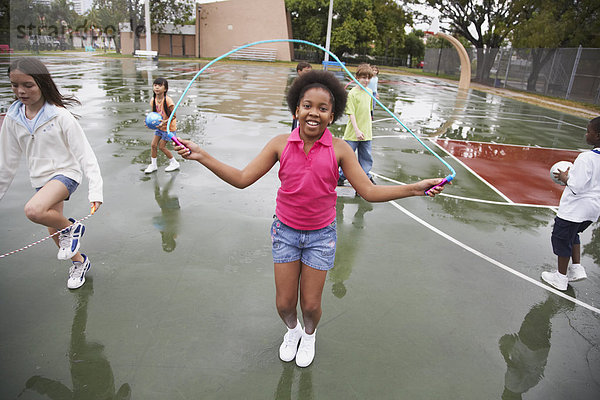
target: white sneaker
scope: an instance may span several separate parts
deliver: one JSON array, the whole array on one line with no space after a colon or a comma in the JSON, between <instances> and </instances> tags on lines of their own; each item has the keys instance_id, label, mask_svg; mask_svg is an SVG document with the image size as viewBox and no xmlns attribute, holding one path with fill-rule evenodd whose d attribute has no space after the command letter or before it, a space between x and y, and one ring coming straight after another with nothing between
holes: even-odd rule
<instances>
[{"instance_id":1,"label":"white sneaker","mask_svg":"<svg viewBox=\"0 0 600 400\"><path fill-rule=\"evenodd\" d=\"M165 169L166 172L171 172L176 170L179 169L180 165L175 159L176 158L172 158L169 164Z\"/></svg>"},{"instance_id":2,"label":"white sneaker","mask_svg":"<svg viewBox=\"0 0 600 400\"><path fill-rule=\"evenodd\" d=\"M280 345L279 352L280 359L283 361L288 362L292 361L296 356L297 351L298 347L298 343L302 337L303 331L299 321L297 319L297 326L293 329L289 328L284 336L282 344Z\"/></svg>"},{"instance_id":3,"label":"white sneaker","mask_svg":"<svg viewBox=\"0 0 600 400\"><path fill-rule=\"evenodd\" d=\"M315 353L316 331L309 335L304 332L296 355L296 365L300 367L305 367L309 366L312 362L314 358Z\"/></svg>"},{"instance_id":4,"label":"white sneaker","mask_svg":"<svg viewBox=\"0 0 600 400\"><path fill-rule=\"evenodd\" d=\"M147 174L157 171L158 168L157 165L151 164L143 171Z\"/></svg>"},{"instance_id":5,"label":"white sneaker","mask_svg":"<svg viewBox=\"0 0 600 400\"><path fill-rule=\"evenodd\" d=\"M573 264L568 268L567 273L567 277L569 282L571 282L581 280L587 278L587 275L584 268L581 264Z\"/></svg>"},{"instance_id":6,"label":"white sneaker","mask_svg":"<svg viewBox=\"0 0 600 400\"><path fill-rule=\"evenodd\" d=\"M567 290L568 282L567 275L560 274L558 270L553 272L543 272L541 275L542 280L559 290L563 291Z\"/></svg>"},{"instance_id":7,"label":"white sneaker","mask_svg":"<svg viewBox=\"0 0 600 400\"><path fill-rule=\"evenodd\" d=\"M76 289L82 286L85 282L85 276L86 272L90 269L91 263L86 255L82 254L82 256L84 259L82 262L74 261L69 271L69 277L67 283L67 287L70 289Z\"/></svg>"},{"instance_id":8,"label":"white sneaker","mask_svg":"<svg viewBox=\"0 0 600 400\"><path fill-rule=\"evenodd\" d=\"M85 232L85 227L83 224L76 222L73 218L69 218L69 221L73 223L70 227L66 228L60 232L59 237L59 245L60 247L57 256L58 260L66 260L72 258L78 251L80 247L81 242L81 238Z\"/></svg>"}]
</instances>

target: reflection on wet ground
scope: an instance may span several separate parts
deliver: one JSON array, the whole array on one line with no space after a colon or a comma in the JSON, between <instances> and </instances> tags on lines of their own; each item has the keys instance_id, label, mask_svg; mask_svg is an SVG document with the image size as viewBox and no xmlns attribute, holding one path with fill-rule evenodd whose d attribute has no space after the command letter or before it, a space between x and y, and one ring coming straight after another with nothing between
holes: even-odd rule
<instances>
[{"instance_id":1,"label":"reflection on wet ground","mask_svg":"<svg viewBox=\"0 0 600 400\"><path fill-rule=\"evenodd\" d=\"M85 246L92 263L89 283L73 293L64 288L68 265L55 259L53 246L46 243L1 260L0 309L4 327L0 332L0 398L224 399L483 398L597 399L600 389L600 317L589 309L576 305L492 264L444 239L388 204L372 204L351 196L340 197L337 205L338 253L323 293L324 314L320 325L315 362L305 370L279 361L277 351L284 329L275 311L269 232L277 184L277 167L249 189L239 190L226 185L196 163L181 160L180 172L165 172L166 158L159 152L159 171L149 176L142 172L149 162L152 133L142 124L149 107L151 82L160 75L169 79L169 94L176 102L199 66L196 62L159 62L79 57L45 59L59 86L73 92L83 103L75 111L98 157L105 182L105 204L86 224ZM453 85L430 78L416 78L382 73L379 84L380 100L419 136L576 150L583 149L586 120L472 90L461 97ZM220 159L241 168L274 136L289 131L292 119L285 103L285 92L296 72L287 66L216 64L199 78L177 110L178 136L195 140ZM398 202L407 210L457 240L537 281L544 270L556 268L549 241L554 214L550 209L500 205L502 197L445 154L440 154L458 171L457 179L445 192L453 197L406 199ZM378 106L375 111L373 151L377 184L447 175L447 170ZM3 231L0 249L7 252L45 236L44 230L25 219L21 208L32 193L23 164L0 206ZM594 223L582 236L583 260L589 279L571 284L567 294L596 308L600 302L600 225ZM64 208L75 217L86 215L88 208L85 182ZM10 86L4 79L0 83L0 109L5 110L11 102ZM331 127L335 135L342 136L345 118Z\"/></svg>"}]
</instances>

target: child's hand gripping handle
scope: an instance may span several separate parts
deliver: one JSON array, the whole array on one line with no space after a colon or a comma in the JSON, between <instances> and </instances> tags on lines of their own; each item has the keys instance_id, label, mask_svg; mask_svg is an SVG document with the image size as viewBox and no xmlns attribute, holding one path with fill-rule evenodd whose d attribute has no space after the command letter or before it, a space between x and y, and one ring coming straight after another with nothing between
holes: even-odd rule
<instances>
[{"instance_id":1,"label":"child's hand gripping handle","mask_svg":"<svg viewBox=\"0 0 600 400\"><path fill-rule=\"evenodd\" d=\"M175 144L184 148L189 152L187 153L191 153L191 151L185 145L181 143L177 137L173 134L169 132L169 136L171 139Z\"/></svg>"},{"instance_id":2,"label":"child's hand gripping handle","mask_svg":"<svg viewBox=\"0 0 600 400\"><path fill-rule=\"evenodd\" d=\"M454 177L451 175L449 175L443 179L440 183L430 188L424 192L425 194L425 195L429 196L431 191L431 190L442 187L448 183L451 182Z\"/></svg>"}]
</instances>

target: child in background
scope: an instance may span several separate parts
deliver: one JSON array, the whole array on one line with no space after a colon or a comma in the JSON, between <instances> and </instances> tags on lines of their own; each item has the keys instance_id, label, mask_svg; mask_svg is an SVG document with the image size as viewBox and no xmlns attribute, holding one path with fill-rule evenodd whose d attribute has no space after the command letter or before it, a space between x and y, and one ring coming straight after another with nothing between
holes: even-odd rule
<instances>
[{"instance_id":1,"label":"child in background","mask_svg":"<svg viewBox=\"0 0 600 400\"><path fill-rule=\"evenodd\" d=\"M422 196L426 190L441 182L441 179L430 179L403 186L374 186L364 173L352 150L343 140L334 137L327 127L343 114L346 101L346 93L341 83L332 73L325 71L311 71L297 78L293 83L287 95L287 102L291 112L295 114L300 126L290 133L274 137L248 165L241 170L219 161L193 142L182 139L183 144L189 148L175 147L184 158L198 161L224 181L238 188L246 188L265 175L278 161L281 185L277 193L275 216L271 228L272 249L276 292L276 308L287 329L279 350L280 359L287 362L296 359L297 366L306 367L312 363L315 352L316 330L322 314L321 301L327 271L333 267L337 240L336 225L336 186L339 175L338 168L342 169L355 189L368 201L381 202L412 196ZM298 300L302 311L304 329L297 316ZM431 197L441 192L441 188L432 189Z\"/></svg>"},{"instance_id":2,"label":"child in background","mask_svg":"<svg viewBox=\"0 0 600 400\"><path fill-rule=\"evenodd\" d=\"M360 64L357 68L356 75L356 79L366 90L357 85L350 90L345 112L349 117L343 138L350 146L353 150L358 152L358 161L363 170L373 184L374 182L370 172L373 162L371 151L372 139L372 122L371 115L372 105L371 90L367 87L373 74L371 67L367 64ZM341 169L338 182L338 186L343 186L346 179L344 173Z\"/></svg>"},{"instance_id":3,"label":"child in background","mask_svg":"<svg viewBox=\"0 0 600 400\"><path fill-rule=\"evenodd\" d=\"M311 64L305 61L301 61L297 64L296 71L298 76L300 76L307 72L312 71L312 67ZM294 114L293 116L293 120L291 130L293 131L297 126L298 122Z\"/></svg>"},{"instance_id":4,"label":"child in background","mask_svg":"<svg viewBox=\"0 0 600 400\"><path fill-rule=\"evenodd\" d=\"M379 70L377 66L373 65L372 64L371 68L373 72L373 75L368 84L367 87L372 90L373 94L376 98L378 100L379 100L378 89L378 76ZM375 104L376 104L373 100L373 105L371 111L371 119L373 120L374 116L374 112Z\"/></svg>"},{"instance_id":5,"label":"child in background","mask_svg":"<svg viewBox=\"0 0 600 400\"><path fill-rule=\"evenodd\" d=\"M304 75L303 74L311 71L312 69L312 65L309 63L305 61L300 61L297 65L296 69L298 76Z\"/></svg>"},{"instance_id":6,"label":"child in background","mask_svg":"<svg viewBox=\"0 0 600 400\"><path fill-rule=\"evenodd\" d=\"M554 175L563 182L566 186L561 197L558 212L556 216L551 239L554 254L558 256L558 270L553 272L543 272L541 276L543 280L559 290L566 291L569 282L585 279L587 275L584 268L580 263L580 242L579 233L582 232L600 217L600 117L596 117L589 122L585 137L587 144L594 146L591 151L581 153L576 159L572 167L564 171L560 171ZM572 264L569 268L569 258L573 259Z\"/></svg>"},{"instance_id":7,"label":"child in background","mask_svg":"<svg viewBox=\"0 0 600 400\"><path fill-rule=\"evenodd\" d=\"M102 190L103 182L96 157L81 127L65 106L80 103L74 97L64 96L60 93L45 65L37 58L18 58L9 65L8 73L12 89L17 99L9 108L0 131L0 199L4 196L16 173L22 152L26 156L31 183L37 191L26 204L24 210L26 215L32 222L47 226L50 234L61 233L53 238L59 249L57 257L61 260L72 259L67 285L69 289L77 289L85 283L85 275L91 265L89 258L78 251L86 228L72 218L67 219L63 214L64 201L69 199L81 181L83 171L89 180L89 200L94 211L98 209L103 201Z\"/></svg>"},{"instance_id":8,"label":"child in background","mask_svg":"<svg viewBox=\"0 0 600 400\"><path fill-rule=\"evenodd\" d=\"M143 171L148 174L157 170L157 149L159 149L165 154L169 161L169 165L164 170L168 172L177 170L180 166L166 146L170 139L167 133L167 122L175 106L173 100L165 94L168 92L168 81L163 78L156 78L153 83L153 97L150 103L153 112L157 112L163 116L163 120L156 130L151 145L151 164ZM176 119L174 115L169 126L169 133L176 134Z\"/></svg>"}]
</instances>

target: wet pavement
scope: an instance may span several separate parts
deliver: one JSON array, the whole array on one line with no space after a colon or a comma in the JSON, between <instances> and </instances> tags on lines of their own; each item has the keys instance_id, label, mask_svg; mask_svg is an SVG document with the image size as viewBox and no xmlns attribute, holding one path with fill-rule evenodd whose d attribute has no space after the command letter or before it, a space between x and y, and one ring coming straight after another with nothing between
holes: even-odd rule
<instances>
[{"instance_id":1,"label":"wet pavement","mask_svg":"<svg viewBox=\"0 0 600 400\"><path fill-rule=\"evenodd\" d=\"M600 315L595 311L600 305L600 224L594 223L582 236L583 262L589 279L571 284L567 295L589 306L585 307L546 290L539 278L542 271L556 268L549 241L554 213L550 208L512 206L464 166L431 144L457 171L456 181L437 199L411 198L394 203L372 204L350 195L338 198L338 247L335 265L325 285L315 361L305 370L278 360L278 348L285 328L276 314L269 230L278 182L276 167L250 188L239 190L225 184L197 163L181 160L180 172L165 173L166 158L159 153L159 172L146 176L143 171L150 160L151 131L143 126L154 77L169 79L169 94L176 102L199 67L194 63L88 57L56 58L45 58L58 86L75 93L84 105L74 109L97 155L103 173L105 204L87 222L82 248L93 264L85 286L72 292L66 288L68 264L55 258L56 248L49 241L0 260L0 317L0 398L153 399L509 399L597 399L600 394ZM428 78L381 74L379 88L382 103L397 113L404 124L421 137L575 150L585 149L585 119L475 90L460 98L453 84ZM289 131L292 119L285 105L285 91L295 75L293 68L273 65L214 64L194 85L177 110L179 136L197 141L222 160L241 168L275 135ZM373 154L377 184L448 175L446 168L379 107L375 111ZM0 253L10 251L47 236L45 230L24 218L22 207L33 192L23 163L0 206L2 226ZM65 206L66 212L79 219L89 212L86 181ZM10 104L10 86L2 79L0 88L3 110ZM345 118L331 128L335 135L342 135Z\"/></svg>"}]
</instances>

